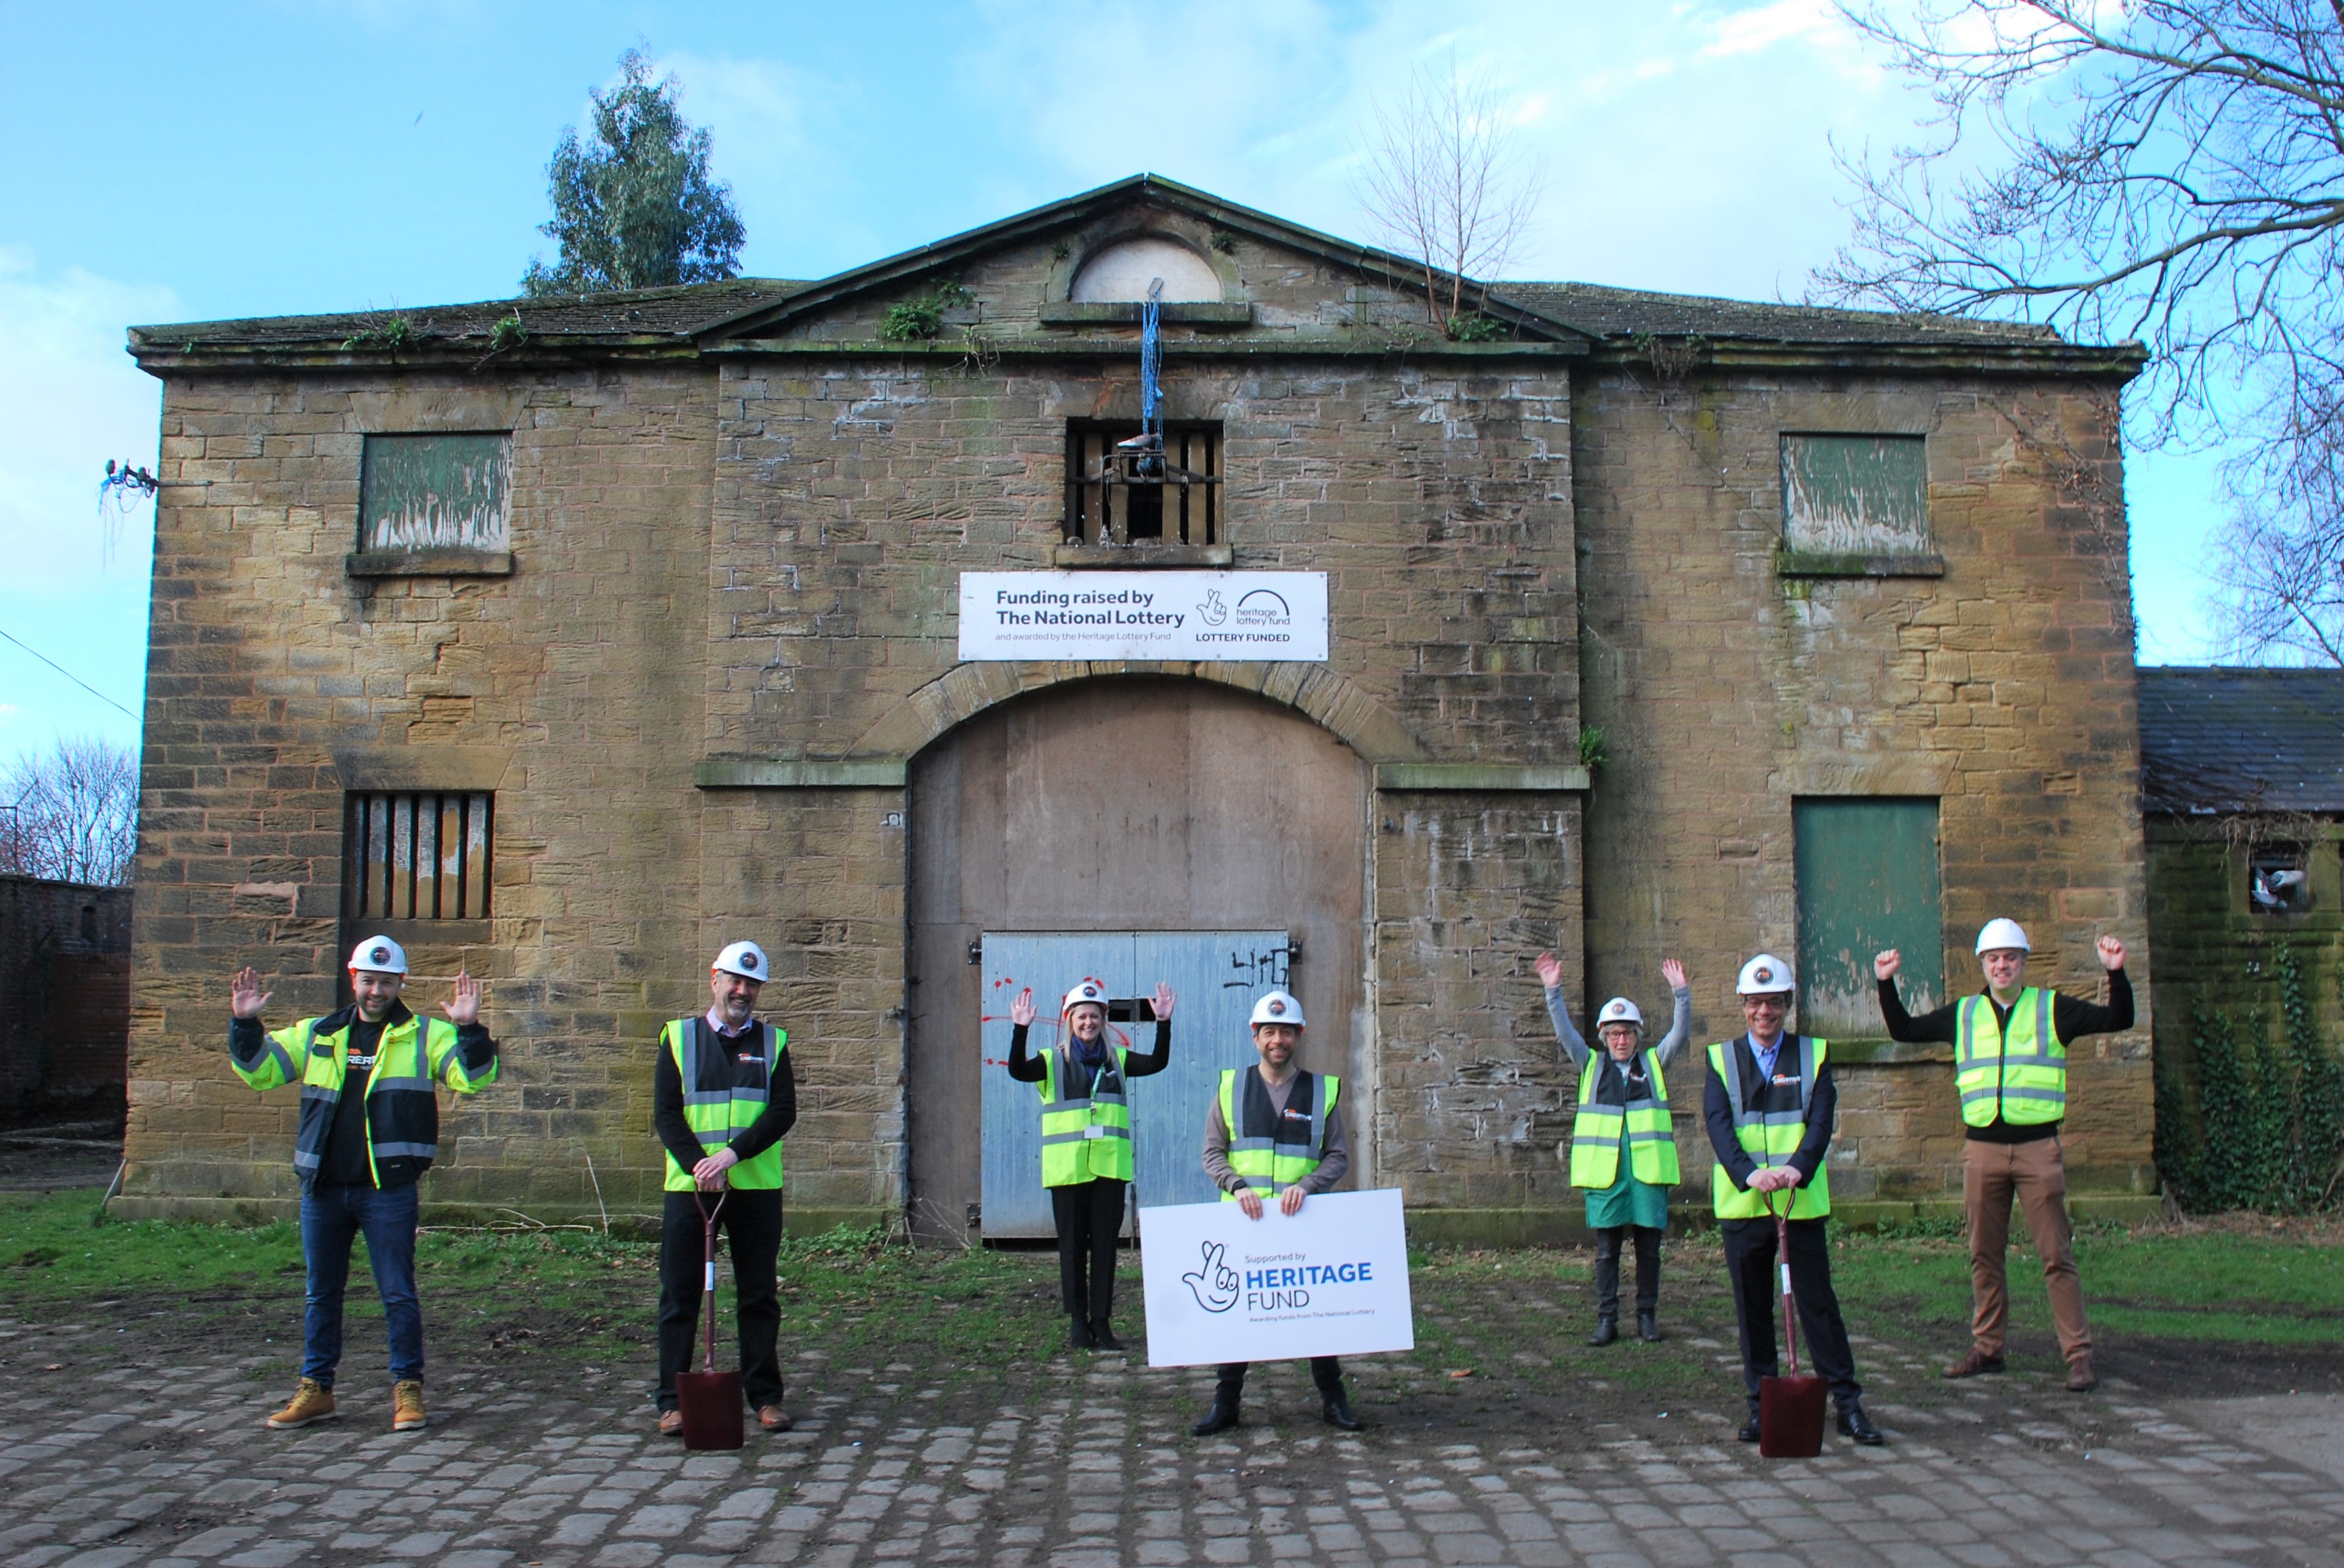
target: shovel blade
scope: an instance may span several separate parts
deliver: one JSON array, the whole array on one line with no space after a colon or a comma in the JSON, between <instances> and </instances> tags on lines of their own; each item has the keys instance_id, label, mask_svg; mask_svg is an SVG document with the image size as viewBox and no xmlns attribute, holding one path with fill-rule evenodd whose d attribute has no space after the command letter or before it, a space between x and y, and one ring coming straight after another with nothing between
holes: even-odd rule
<instances>
[{"instance_id":1,"label":"shovel blade","mask_svg":"<svg viewBox=\"0 0 2344 1568\"><path fill-rule=\"evenodd\" d=\"M682 1418L683 1446L689 1450L737 1450L743 1447L744 1428L742 1376L738 1371L686 1372L677 1376L678 1406Z\"/></svg>"},{"instance_id":2,"label":"shovel blade","mask_svg":"<svg viewBox=\"0 0 2344 1568\"><path fill-rule=\"evenodd\" d=\"M1768 1458L1808 1458L1819 1455L1824 1434L1826 1380L1816 1376L1779 1376L1761 1379L1760 1453Z\"/></svg>"}]
</instances>

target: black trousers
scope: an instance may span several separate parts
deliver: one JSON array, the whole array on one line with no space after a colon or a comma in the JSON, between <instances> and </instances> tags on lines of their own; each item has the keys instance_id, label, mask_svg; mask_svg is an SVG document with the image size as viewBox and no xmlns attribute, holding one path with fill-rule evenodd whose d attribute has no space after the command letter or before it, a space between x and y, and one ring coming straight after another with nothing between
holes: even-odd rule
<instances>
[{"instance_id":1,"label":"black trousers","mask_svg":"<svg viewBox=\"0 0 2344 1568\"><path fill-rule=\"evenodd\" d=\"M1095 1178L1082 1183L1049 1188L1058 1243L1063 1305L1069 1317L1104 1323L1111 1317L1119 1230L1123 1220L1127 1183L1113 1178Z\"/></svg>"},{"instance_id":2,"label":"black trousers","mask_svg":"<svg viewBox=\"0 0 2344 1568\"><path fill-rule=\"evenodd\" d=\"M1781 1298L1774 1220L1767 1219L1722 1221L1725 1259L1733 1287L1747 1397L1753 1415L1759 1410L1761 1378L1779 1374L1776 1331ZM1792 1287L1808 1371L1824 1378L1835 1403L1859 1396L1850 1345L1830 1276L1824 1219L1793 1219L1788 1225Z\"/></svg>"},{"instance_id":3,"label":"black trousers","mask_svg":"<svg viewBox=\"0 0 2344 1568\"><path fill-rule=\"evenodd\" d=\"M1339 1357L1318 1357L1308 1360L1314 1384L1322 1397L1331 1397L1341 1392L1341 1376ZM1217 1391L1220 1396L1234 1401L1241 1395L1250 1362L1233 1362L1220 1364L1217 1370Z\"/></svg>"},{"instance_id":4,"label":"black trousers","mask_svg":"<svg viewBox=\"0 0 2344 1568\"><path fill-rule=\"evenodd\" d=\"M1634 1235L1636 1310L1640 1312L1656 1312L1660 1279L1660 1257L1662 1230L1640 1225L1597 1228L1596 1280L1599 1316L1617 1318L1620 1262L1623 1242L1631 1230Z\"/></svg>"},{"instance_id":5,"label":"black trousers","mask_svg":"<svg viewBox=\"0 0 2344 1568\"><path fill-rule=\"evenodd\" d=\"M726 1239L735 1280L739 1363L746 1403L753 1409L783 1401L783 1383L778 1355L777 1252L783 1231L783 1192L779 1189L733 1190L724 1193L718 1228ZM661 1254L661 1293L658 1320L659 1380L655 1397L661 1411L677 1408L676 1374L699 1368L698 1337L703 1313L704 1246L702 1216L697 1199L713 1206L719 1193L666 1192Z\"/></svg>"}]
</instances>

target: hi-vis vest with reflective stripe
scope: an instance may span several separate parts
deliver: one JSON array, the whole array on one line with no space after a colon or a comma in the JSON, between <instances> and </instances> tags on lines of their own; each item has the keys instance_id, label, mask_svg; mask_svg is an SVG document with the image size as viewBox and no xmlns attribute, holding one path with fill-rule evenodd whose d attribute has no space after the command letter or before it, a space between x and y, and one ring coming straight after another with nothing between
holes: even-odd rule
<instances>
[{"instance_id":1,"label":"hi-vis vest with reflective stripe","mask_svg":"<svg viewBox=\"0 0 2344 1568\"><path fill-rule=\"evenodd\" d=\"M1788 1048L1794 1041L1797 1048L1795 1080L1757 1086L1762 1109L1744 1109L1749 1096L1741 1078L1742 1057L1732 1041L1709 1046L1709 1060L1726 1088L1734 1132L1741 1147L1760 1168L1787 1165L1805 1136L1805 1111L1828 1052L1825 1039L1787 1036L1776 1058L1775 1077L1783 1080ZM1737 1187L1722 1161L1713 1168L1713 1211L1721 1219L1768 1219L1767 1194ZM1831 1211L1827 1167L1820 1165L1804 1186L1793 1188L1790 1219L1822 1218Z\"/></svg>"},{"instance_id":2,"label":"hi-vis vest with reflective stripe","mask_svg":"<svg viewBox=\"0 0 2344 1568\"><path fill-rule=\"evenodd\" d=\"M1134 1158L1125 1077L1127 1052L1109 1047L1108 1057L1096 1071L1087 1098L1066 1098L1067 1062L1063 1047L1053 1047L1042 1053L1046 1075L1038 1086L1042 1102L1042 1174L1045 1187L1070 1186L1102 1178L1128 1181L1134 1179Z\"/></svg>"},{"instance_id":3,"label":"hi-vis vest with reflective stripe","mask_svg":"<svg viewBox=\"0 0 2344 1568\"><path fill-rule=\"evenodd\" d=\"M1258 1069L1223 1069L1217 1098L1223 1121L1229 1133L1228 1158L1230 1168L1257 1194L1269 1194L1300 1183L1318 1168L1322 1160L1329 1118L1339 1100L1339 1077L1299 1071L1289 1095L1286 1115L1278 1116ZM1246 1086L1241 1104L1237 1087L1241 1074ZM1236 1193L1223 1191L1223 1201L1236 1201ZM1257 1130L1264 1126L1277 1129L1266 1137Z\"/></svg>"},{"instance_id":4,"label":"hi-vis vest with reflective stripe","mask_svg":"<svg viewBox=\"0 0 2344 1568\"><path fill-rule=\"evenodd\" d=\"M369 1165L374 1186L420 1174L436 1158L438 1133L436 1085L442 1083L458 1093L470 1093L496 1080L500 1066L494 1058L476 1076L467 1071L458 1048L458 1027L445 1019L426 1019L411 1014L383 1027L366 1091ZM346 1077L349 1032L359 1015L352 1007L263 1035L256 1053L248 1060L231 1054L231 1066L252 1088L263 1091L293 1081L303 1085L293 1164L305 1186L318 1176Z\"/></svg>"},{"instance_id":5,"label":"hi-vis vest with reflective stripe","mask_svg":"<svg viewBox=\"0 0 2344 1568\"><path fill-rule=\"evenodd\" d=\"M1630 1172L1636 1179L1652 1185L1672 1187L1682 1175L1672 1129L1665 1082L1658 1059L1649 1047L1640 1052L1651 1087L1650 1097L1629 1099L1622 1105L1601 1103L1594 1098L1609 1053L1599 1047L1591 1051L1583 1067L1571 1144L1570 1179L1574 1186L1600 1190L1611 1188L1617 1179L1619 1154L1623 1136L1630 1150Z\"/></svg>"},{"instance_id":6,"label":"hi-vis vest with reflective stripe","mask_svg":"<svg viewBox=\"0 0 2344 1568\"><path fill-rule=\"evenodd\" d=\"M1964 1122L1976 1128L1992 1124L1998 1108L2004 1122L2016 1126L2039 1125L2064 1119L2066 1097L2066 1054L2054 1023L2054 992L2026 986L2012 1005L2006 1027L1998 1025L1987 996L1965 997L1957 1007L1956 1080Z\"/></svg>"},{"instance_id":7,"label":"hi-vis vest with reflective stripe","mask_svg":"<svg viewBox=\"0 0 2344 1568\"><path fill-rule=\"evenodd\" d=\"M694 1017L672 1021L662 1029L662 1042L676 1061L682 1083L685 1118L706 1153L712 1156L751 1128L765 1110L787 1033L764 1023L754 1024L756 1040L761 1047L766 1087L728 1087L705 1091L700 1087L703 1050L712 1050L727 1058L748 1039L728 1041L704 1027L704 1019ZM783 1186L783 1146L778 1140L767 1149L733 1166L725 1175L730 1187L745 1190L770 1190ZM696 1181L671 1153L666 1156L666 1190L694 1191Z\"/></svg>"}]
</instances>

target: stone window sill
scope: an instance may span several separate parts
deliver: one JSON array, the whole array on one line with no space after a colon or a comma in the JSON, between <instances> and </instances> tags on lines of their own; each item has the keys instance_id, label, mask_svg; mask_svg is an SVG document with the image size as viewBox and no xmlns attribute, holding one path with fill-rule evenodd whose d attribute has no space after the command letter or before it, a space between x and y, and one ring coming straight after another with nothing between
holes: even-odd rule
<instances>
[{"instance_id":1,"label":"stone window sill","mask_svg":"<svg viewBox=\"0 0 2344 1568\"><path fill-rule=\"evenodd\" d=\"M1052 566L1061 569L1228 569L1233 566L1233 548L1228 545L1145 544L1117 545L1088 545L1061 544L1053 548Z\"/></svg>"},{"instance_id":2,"label":"stone window sill","mask_svg":"<svg viewBox=\"0 0 2344 1568\"><path fill-rule=\"evenodd\" d=\"M1045 327L1067 327L1106 324L1140 324L1142 305L1136 301L1053 302L1040 307L1039 320ZM1203 328L1240 329L1253 325L1253 308L1248 302L1167 302L1159 306L1161 322Z\"/></svg>"},{"instance_id":3,"label":"stone window sill","mask_svg":"<svg viewBox=\"0 0 2344 1568\"><path fill-rule=\"evenodd\" d=\"M515 572L514 556L510 551L464 549L446 549L403 551L360 551L345 556L345 575L354 578L409 576L507 576Z\"/></svg>"},{"instance_id":4,"label":"stone window sill","mask_svg":"<svg viewBox=\"0 0 2344 1568\"><path fill-rule=\"evenodd\" d=\"M1954 1058L1953 1046L1940 1042L1899 1042L1884 1038L1863 1039L1843 1039L1827 1035L1829 1060L1835 1065L1892 1066L1927 1063L1951 1063Z\"/></svg>"},{"instance_id":5,"label":"stone window sill","mask_svg":"<svg viewBox=\"0 0 2344 1568\"><path fill-rule=\"evenodd\" d=\"M1943 577L1946 572L1943 556L1932 553L1901 553L1874 554L1810 551L1778 549L1773 561L1779 576L1800 578L1854 577Z\"/></svg>"}]
</instances>

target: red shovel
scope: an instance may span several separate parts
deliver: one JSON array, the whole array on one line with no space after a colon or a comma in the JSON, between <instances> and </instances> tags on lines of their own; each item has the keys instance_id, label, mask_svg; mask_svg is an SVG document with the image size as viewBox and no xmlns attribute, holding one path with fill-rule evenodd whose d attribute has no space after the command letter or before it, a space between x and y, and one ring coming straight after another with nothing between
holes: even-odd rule
<instances>
[{"instance_id":1,"label":"red shovel","mask_svg":"<svg viewBox=\"0 0 2344 1568\"><path fill-rule=\"evenodd\" d=\"M1767 1193L1767 1208L1775 1219L1789 1375L1762 1378L1760 1392L1760 1454L1772 1458L1811 1458L1821 1453L1824 1431L1826 1383L1823 1377L1800 1375L1798 1369L1794 1302L1792 1289L1787 1226L1790 1205L1776 1212L1772 1191Z\"/></svg>"},{"instance_id":2,"label":"red shovel","mask_svg":"<svg viewBox=\"0 0 2344 1568\"><path fill-rule=\"evenodd\" d=\"M717 1371L714 1361L716 1325L715 1276L715 1228L726 1196L721 1194L713 1209L702 1208L704 1224L704 1290L707 1309L703 1370L677 1375L677 1404L682 1418L682 1442L687 1450L738 1450L743 1446L743 1402L742 1373Z\"/></svg>"}]
</instances>

